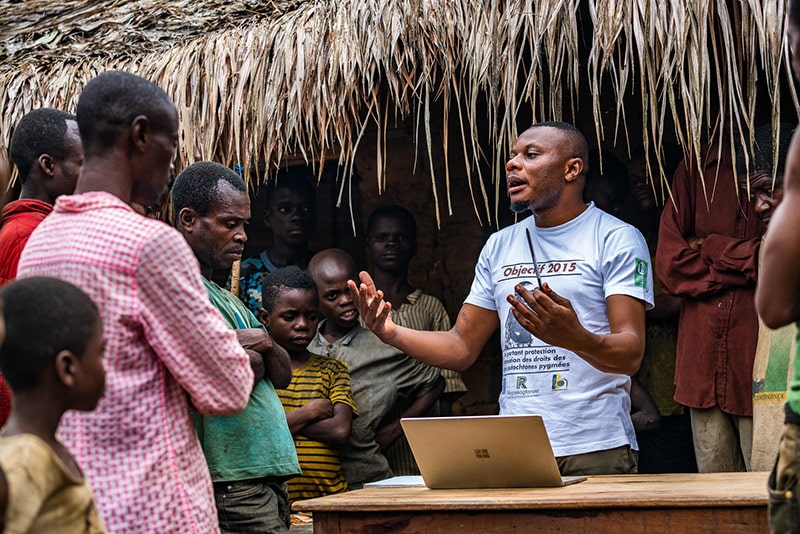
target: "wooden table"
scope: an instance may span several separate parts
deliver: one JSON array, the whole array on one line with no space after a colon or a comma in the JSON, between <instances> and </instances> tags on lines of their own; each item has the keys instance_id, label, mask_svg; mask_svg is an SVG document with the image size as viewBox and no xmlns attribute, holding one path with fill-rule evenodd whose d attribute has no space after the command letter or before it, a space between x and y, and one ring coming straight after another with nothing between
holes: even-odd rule
<instances>
[{"instance_id":1,"label":"wooden table","mask_svg":"<svg viewBox=\"0 0 800 534\"><path fill-rule=\"evenodd\" d=\"M766 473L746 473L593 476L581 483L559 488L456 490L433 490L417 487L364 489L295 503L294 510L313 512L314 532L318 534L343 533L441 533L454 534L462 532L486 533L499 532L579 532L583 534L610 532L626 534L672 532L682 534L694 532L711 533L768 533Z\"/></svg>"}]
</instances>

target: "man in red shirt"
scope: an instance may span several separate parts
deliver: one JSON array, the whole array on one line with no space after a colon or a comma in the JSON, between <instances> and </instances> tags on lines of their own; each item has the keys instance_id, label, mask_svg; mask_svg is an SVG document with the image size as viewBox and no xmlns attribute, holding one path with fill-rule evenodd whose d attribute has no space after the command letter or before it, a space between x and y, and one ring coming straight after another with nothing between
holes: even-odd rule
<instances>
[{"instance_id":1,"label":"man in red shirt","mask_svg":"<svg viewBox=\"0 0 800 534\"><path fill-rule=\"evenodd\" d=\"M31 233L52 210L56 197L73 192L83 161L83 151L75 116L56 109L42 108L34 110L23 116L13 133L10 146L10 155L18 169L22 192L19 199L6 205L0 213L0 287L16 278L17 267L21 253ZM4 425L10 413L11 403L11 391L0 374L0 426Z\"/></svg>"},{"instance_id":2,"label":"man in red shirt","mask_svg":"<svg viewBox=\"0 0 800 534\"><path fill-rule=\"evenodd\" d=\"M0 219L0 287L16 278L17 266L22 251L31 233L52 210L56 197L73 192L83 161L83 151L75 116L56 109L42 108L34 110L23 116L13 133L10 146L10 155L18 169L22 192L19 199L4 206Z\"/></svg>"},{"instance_id":3,"label":"man in red shirt","mask_svg":"<svg viewBox=\"0 0 800 534\"><path fill-rule=\"evenodd\" d=\"M758 250L766 226L756 215L753 202L736 187L729 148L712 145L702 154L703 168L698 170L694 156L686 159L677 169L672 184L673 203L667 203L661 217L655 270L666 293L682 297L678 332L674 400L690 408L694 447L700 472L744 471L749 469L752 444L752 372L758 333L758 325L754 303Z\"/></svg>"}]
</instances>

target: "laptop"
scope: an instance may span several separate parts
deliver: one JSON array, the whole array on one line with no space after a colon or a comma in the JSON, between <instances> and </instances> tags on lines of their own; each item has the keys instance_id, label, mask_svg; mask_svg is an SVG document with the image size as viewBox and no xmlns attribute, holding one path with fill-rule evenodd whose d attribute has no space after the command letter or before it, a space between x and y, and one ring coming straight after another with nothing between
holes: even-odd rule
<instances>
[{"instance_id":1,"label":"laptop","mask_svg":"<svg viewBox=\"0 0 800 534\"><path fill-rule=\"evenodd\" d=\"M401 424L426 486L432 489L551 487L562 486L582 481L587 477L561 477L541 415L504 415L492 416L410 418L401 419Z\"/></svg>"}]
</instances>

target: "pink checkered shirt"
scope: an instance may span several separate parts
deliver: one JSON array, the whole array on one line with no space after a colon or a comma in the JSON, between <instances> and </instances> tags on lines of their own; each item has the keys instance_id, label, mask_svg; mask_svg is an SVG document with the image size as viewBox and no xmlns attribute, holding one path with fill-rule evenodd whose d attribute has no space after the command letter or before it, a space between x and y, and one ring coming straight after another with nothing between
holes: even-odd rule
<instances>
[{"instance_id":1,"label":"pink checkered shirt","mask_svg":"<svg viewBox=\"0 0 800 534\"><path fill-rule=\"evenodd\" d=\"M101 191L58 198L54 212L35 230L23 252L17 276L52 276L71 282L86 291L100 308L105 328L107 381L105 395L93 412L67 412L62 419L58 433L83 468L93 488L101 514L110 532L192 532L205 534L219 531L210 476L189 415L189 402L205 416L240 412L247 404L254 380L248 357L208 299L194 255L180 234L164 223L142 217L115 196Z\"/></svg>"}]
</instances>

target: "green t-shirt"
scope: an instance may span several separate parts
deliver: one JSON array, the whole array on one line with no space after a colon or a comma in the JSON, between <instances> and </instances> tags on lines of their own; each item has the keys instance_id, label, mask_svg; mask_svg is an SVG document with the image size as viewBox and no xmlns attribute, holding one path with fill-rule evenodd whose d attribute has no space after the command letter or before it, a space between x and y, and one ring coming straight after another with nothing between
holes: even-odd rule
<instances>
[{"instance_id":1,"label":"green t-shirt","mask_svg":"<svg viewBox=\"0 0 800 534\"><path fill-rule=\"evenodd\" d=\"M800 363L795 362L793 369L792 379L787 394L788 403L792 411L796 414L800 414ZM797 327L795 337L795 349L800 351L800 322L795 323Z\"/></svg>"},{"instance_id":2,"label":"green t-shirt","mask_svg":"<svg viewBox=\"0 0 800 534\"><path fill-rule=\"evenodd\" d=\"M193 411L192 418L209 467L213 482L231 481L267 477L289 478L301 473L294 445L286 420L284 410L271 382L265 377L253 389L249 402L244 411L234 415L205 417ZM258 328L262 326L248 309L234 296L214 283L203 278L211 302L219 311L231 329Z\"/></svg>"}]
</instances>

